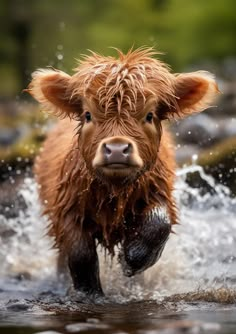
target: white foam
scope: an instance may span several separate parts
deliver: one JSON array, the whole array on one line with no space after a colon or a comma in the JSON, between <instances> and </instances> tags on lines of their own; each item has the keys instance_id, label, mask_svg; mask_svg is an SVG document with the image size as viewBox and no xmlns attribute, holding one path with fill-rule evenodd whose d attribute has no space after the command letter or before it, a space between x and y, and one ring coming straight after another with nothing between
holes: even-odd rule
<instances>
[{"instance_id":1,"label":"white foam","mask_svg":"<svg viewBox=\"0 0 236 334\"><path fill-rule=\"evenodd\" d=\"M225 285L231 288L235 286L236 276L236 258L235 254L236 244L236 225L235 221L236 211L236 203L229 195L229 190L225 187L216 183L213 178L205 174L200 166L192 166L178 171L178 180L176 184L176 197L180 211L180 220L181 224L175 227L176 234L171 234L161 258L158 263L143 274L130 279L123 276L120 266L115 259L112 264L109 258L104 258L103 250L98 250L101 263L101 278L104 289L108 295L116 296L116 299L139 297L157 298L175 293L187 292L212 287L216 288ZM40 208L37 196L37 188L33 179L26 179L20 191L26 202L27 208L25 212L21 211L18 217L9 219L0 216L1 227L8 226L16 233L5 240L1 240L0 257L0 278L19 272L28 272L38 280L55 275L56 263L56 253L51 249L52 243L46 235L46 220L40 216ZM200 189L192 188L186 184L186 175L193 172L198 172L203 180L214 190L212 195L209 191L203 194Z\"/></svg>"}]
</instances>

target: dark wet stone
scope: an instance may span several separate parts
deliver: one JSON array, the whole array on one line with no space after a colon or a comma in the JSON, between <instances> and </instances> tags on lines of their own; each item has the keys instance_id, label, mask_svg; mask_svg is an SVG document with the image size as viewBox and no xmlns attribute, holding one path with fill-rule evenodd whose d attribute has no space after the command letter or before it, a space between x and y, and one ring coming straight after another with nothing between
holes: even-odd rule
<instances>
[{"instance_id":1,"label":"dark wet stone","mask_svg":"<svg viewBox=\"0 0 236 334\"><path fill-rule=\"evenodd\" d=\"M231 263L235 263L236 261L236 256L230 255L226 256L226 257L222 259L222 263L231 264Z\"/></svg>"},{"instance_id":2,"label":"dark wet stone","mask_svg":"<svg viewBox=\"0 0 236 334\"><path fill-rule=\"evenodd\" d=\"M224 117L227 115L228 116L235 115L236 101L236 83L235 81L233 82L229 82L224 84L223 91L223 93L220 98L218 104L218 108L219 110ZM213 111L216 112L216 110Z\"/></svg>"},{"instance_id":3,"label":"dark wet stone","mask_svg":"<svg viewBox=\"0 0 236 334\"><path fill-rule=\"evenodd\" d=\"M0 229L0 234L1 238L6 239L7 239L13 236L13 234L14 236L16 232L14 230L6 228L5 226L1 226Z\"/></svg>"},{"instance_id":4,"label":"dark wet stone","mask_svg":"<svg viewBox=\"0 0 236 334\"><path fill-rule=\"evenodd\" d=\"M9 310L17 312L24 311L28 310L31 306L21 302L12 302L10 300L6 307L8 311Z\"/></svg>"},{"instance_id":5,"label":"dark wet stone","mask_svg":"<svg viewBox=\"0 0 236 334\"><path fill-rule=\"evenodd\" d=\"M221 125L222 131L222 139L224 138L236 136L236 120L231 119L229 120L224 120L222 123L222 127Z\"/></svg>"},{"instance_id":6,"label":"dark wet stone","mask_svg":"<svg viewBox=\"0 0 236 334\"><path fill-rule=\"evenodd\" d=\"M205 150L200 154L198 158L197 163L202 166L207 174L211 174L215 180L226 186L231 190L234 195L236 194L236 171L235 167L236 159L236 137L232 137L226 139L218 144L214 145L211 149Z\"/></svg>"},{"instance_id":7,"label":"dark wet stone","mask_svg":"<svg viewBox=\"0 0 236 334\"><path fill-rule=\"evenodd\" d=\"M110 328L111 327L107 324L101 323L91 323L85 322L87 323L82 322L80 323L78 323L70 324L65 327L68 332L71 333L75 333L88 330L102 330Z\"/></svg>"},{"instance_id":8,"label":"dark wet stone","mask_svg":"<svg viewBox=\"0 0 236 334\"><path fill-rule=\"evenodd\" d=\"M209 116L205 114L198 114L198 115L190 117L181 121L175 129L179 141L191 144L195 144L201 147L209 146L218 139L219 135L217 128L217 122Z\"/></svg>"},{"instance_id":9,"label":"dark wet stone","mask_svg":"<svg viewBox=\"0 0 236 334\"><path fill-rule=\"evenodd\" d=\"M19 137L20 135L20 131L18 129L10 128L0 128L0 146L2 146L4 147L12 145Z\"/></svg>"},{"instance_id":10,"label":"dark wet stone","mask_svg":"<svg viewBox=\"0 0 236 334\"><path fill-rule=\"evenodd\" d=\"M28 272L21 272L14 276L15 279L19 281L30 280L32 279L30 278L32 278L30 273Z\"/></svg>"},{"instance_id":11,"label":"dark wet stone","mask_svg":"<svg viewBox=\"0 0 236 334\"><path fill-rule=\"evenodd\" d=\"M7 181L0 183L0 214L8 219L11 218L15 218L19 216L19 212L21 211L25 211L27 207L25 200L21 194L19 194L18 189L21 184L23 180L22 178L18 178L14 184L12 184L8 181ZM4 234L3 238L4 237L9 237L13 235L14 231L10 229L6 228L8 229L0 230L0 233L1 237L3 232Z\"/></svg>"}]
</instances>

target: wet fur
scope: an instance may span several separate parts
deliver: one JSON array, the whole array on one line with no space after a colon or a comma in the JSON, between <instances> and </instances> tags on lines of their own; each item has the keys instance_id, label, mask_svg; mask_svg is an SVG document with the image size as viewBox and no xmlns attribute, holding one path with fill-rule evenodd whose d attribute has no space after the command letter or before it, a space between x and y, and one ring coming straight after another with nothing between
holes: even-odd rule
<instances>
[{"instance_id":1,"label":"wet fur","mask_svg":"<svg viewBox=\"0 0 236 334\"><path fill-rule=\"evenodd\" d=\"M163 125L163 120L183 117L202 110L208 106L217 92L217 86L212 76L206 72L197 72L175 75L171 73L167 65L156 59L153 49L141 48L124 54L118 50L118 58L106 57L93 53L82 60L72 76L58 70L40 70L35 72L28 90L48 111L61 118L54 130L50 133L35 164L35 173L39 188L39 193L45 209L44 213L48 215L50 220L49 233L55 240L55 247L59 248L61 256L67 258L75 288L87 294L103 294L99 278L99 269L95 241L102 244L109 253L113 256L115 246L121 244L122 248L120 257L124 273L129 276L142 271L155 263L160 256L171 229L177 222L176 205L172 194L175 180L175 160L170 136ZM99 144L105 140L117 137L136 144L132 147L137 147L136 157L142 162L139 169L129 167L128 172L124 169L112 170L110 175L105 173L103 169L94 167L95 156L100 157ZM85 112L91 112L92 122L86 122ZM154 119L149 123L146 118L150 111Z\"/></svg>"},{"instance_id":2,"label":"wet fur","mask_svg":"<svg viewBox=\"0 0 236 334\"><path fill-rule=\"evenodd\" d=\"M93 230L105 237L100 239L103 245L113 252L114 246L123 239L123 221L127 213L142 214L148 213L154 207L167 203L168 210L171 218L171 223L175 224L177 220L175 203L172 195L175 165L170 137L165 130L163 133L159 153L159 158L151 171L144 171L137 179L126 182L120 187L101 180L90 172L80 154L77 143L76 130L77 122L72 120L62 120L49 135L41 154L37 159L35 165L35 172L37 181L40 186L39 190L40 196L44 201L45 213L49 215L51 221L49 234L55 238L56 246L60 248L67 248L79 239L83 227ZM97 223L93 226L86 227L84 222L87 213Z\"/></svg>"}]
</instances>

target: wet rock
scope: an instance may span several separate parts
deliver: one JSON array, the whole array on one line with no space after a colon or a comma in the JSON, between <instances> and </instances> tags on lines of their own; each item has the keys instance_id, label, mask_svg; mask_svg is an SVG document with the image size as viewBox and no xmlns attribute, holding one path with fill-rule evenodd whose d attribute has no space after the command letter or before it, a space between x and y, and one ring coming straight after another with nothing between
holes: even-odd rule
<instances>
[{"instance_id":1,"label":"wet rock","mask_svg":"<svg viewBox=\"0 0 236 334\"><path fill-rule=\"evenodd\" d=\"M234 137L228 138L218 143L207 149L203 150L196 150L194 153L194 148L187 149L184 155L179 155L177 150L177 161L181 167L181 165L192 165L193 163L202 166L205 173L211 175L218 183L222 184L228 188L234 196L236 193L236 136ZM198 188L211 192L211 186L209 189L209 183L208 185L198 172L188 173L186 181L191 187ZM181 146L179 150L181 152Z\"/></svg>"},{"instance_id":2,"label":"wet rock","mask_svg":"<svg viewBox=\"0 0 236 334\"><path fill-rule=\"evenodd\" d=\"M7 181L1 183L0 186L0 214L8 219L11 218L15 218L19 216L19 212L21 211L25 211L27 207L25 200L21 194L17 191L18 187L20 186L22 182L22 178L18 178L13 185L11 182ZM0 229L0 234L1 236L6 238L12 236L14 233L14 231L2 225Z\"/></svg>"},{"instance_id":3,"label":"wet rock","mask_svg":"<svg viewBox=\"0 0 236 334\"><path fill-rule=\"evenodd\" d=\"M23 302L18 300L11 300L7 303L6 307L8 311L9 310L16 312L19 312L28 310L28 309L32 307L26 303Z\"/></svg>"},{"instance_id":4,"label":"wet rock","mask_svg":"<svg viewBox=\"0 0 236 334\"><path fill-rule=\"evenodd\" d=\"M29 272L23 271L25 272L21 272L15 275L14 274L14 279L17 279L15 280L20 281L31 280L32 278L31 274Z\"/></svg>"},{"instance_id":5,"label":"wet rock","mask_svg":"<svg viewBox=\"0 0 236 334\"><path fill-rule=\"evenodd\" d=\"M203 167L206 173L210 174L219 182L227 187L231 190L233 194L236 194L236 137L232 137L225 140L211 148L202 152L198 158L197 163Z\"/></svg>"},{"instance_id":6,"label":"wet rock","mask_svg":"<svg viewBox=\"0 0 236 334\"><path fill-rule=\"evenodd\" d=\"M0 128L0 146L5 147L12 145L19 137L20 135L20 131L18 129L10 128Z\"/></svg>"},{"instance_id":7,"label":"wet rock","mask_svg":"<svg viewBox=\"0 0 236 334\"><path fill-rule=\"evenodd\" d=\"M236 81L230 81L218 80L219 86L221 93L222 94L219 94L217 99L214 104L215 107L206 109L203 114L207 114L215 118L225 118L230 117L235 115L236 105Z\"/></svg>"},{"instance_id":8,"label":"wet rock","mask_svg":"<svg viewBox=\"0 0 236 334\"><path fill-rule=\"evenodd\" d=\"M236 263L236 256L228 255L222 259L222 263L231 264Z\"/></svg>"},{"instance_id":9,"label":"wet rock","mask_svg":"<svg viewBox=\"0 0 236 334\"><path fill-rule=\"evenodd\" d=\"M209 146L218 139L218 134L217 125L216 121L206 114L200 114L193 116L186 119L182 120L174 128L176 135L181 142L197 145L201 147L205 146Z\"/></svg>"},{"instance_id":10,"label":"wet rock","mask_svg":"<svg viewBox=\"0 0 236 334\"><path fill-rule=\"evenodd\" d=\"M222 94L218 102L218 108L222 115L227 116L235 115L236 105L236 81L232 82L228 82L224 83L224 85L222 89Z\"/></svg>"},{"instance_id":11,"label":"wet rock","mask_svg":"<svg viewBox=\"0 0 236 334\"><path fill-rule=\"evenodd\" d=\"M70 324L65 327L68 332L71 333L75 333L83 331L92 330L101 330L108 329L111 327L107 324L102 323L98 323L80 322L82 323L78 323Z\"/></svg>"},{"instance_id":12,"label":"wet rock","mask_svg":"<svg viewBox=\"0 0 236 334\"><path fill-rule=\"evenodd\" d=\"M229 138L227 137L232 137L236 136L236 118L230 118L232 119L228 119L222 120L220 128L222 135L222 139Z\"/></svg>"},{"instance_id":13,"label":"wet rock","mask_svg":"<svg viewBox=\"0 0 236 334\"><path fill-rule=\"evenodd\" d=\"M6 239L8 239L15 235L17 233L12 229L11 229L6 226L2 224L0 226L0 234L1 238L5 240ZM1 212L1 207L0 210Z\"/></svg>"}]
</instances>

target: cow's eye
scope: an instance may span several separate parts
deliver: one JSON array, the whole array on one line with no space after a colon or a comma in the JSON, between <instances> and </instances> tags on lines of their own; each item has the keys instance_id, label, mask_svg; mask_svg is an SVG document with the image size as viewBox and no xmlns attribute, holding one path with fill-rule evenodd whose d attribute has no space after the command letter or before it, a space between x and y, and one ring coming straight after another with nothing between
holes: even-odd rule
<instances>
[{"instance_id":1,"label":"cow's eye","mask_svg":"<svg viewBox=\"0 0 236 334\"><path fill-rule=\"evenodd\" d=\"M87 123L91 121L92 120L92 116L90 112L86 112L85 115L85 119Z\"/></svg>"},{"instance_id":2,"label":"cow's eye","mask_svg":"<svg viewBox=\"0 0 236 334\"><path fill-rule=\"evenodd\" d=\"M146 115L146 121L150 123L152 123L153 119L153 114L154 113L150 112Z\"/></svg>"}]
</instances>

